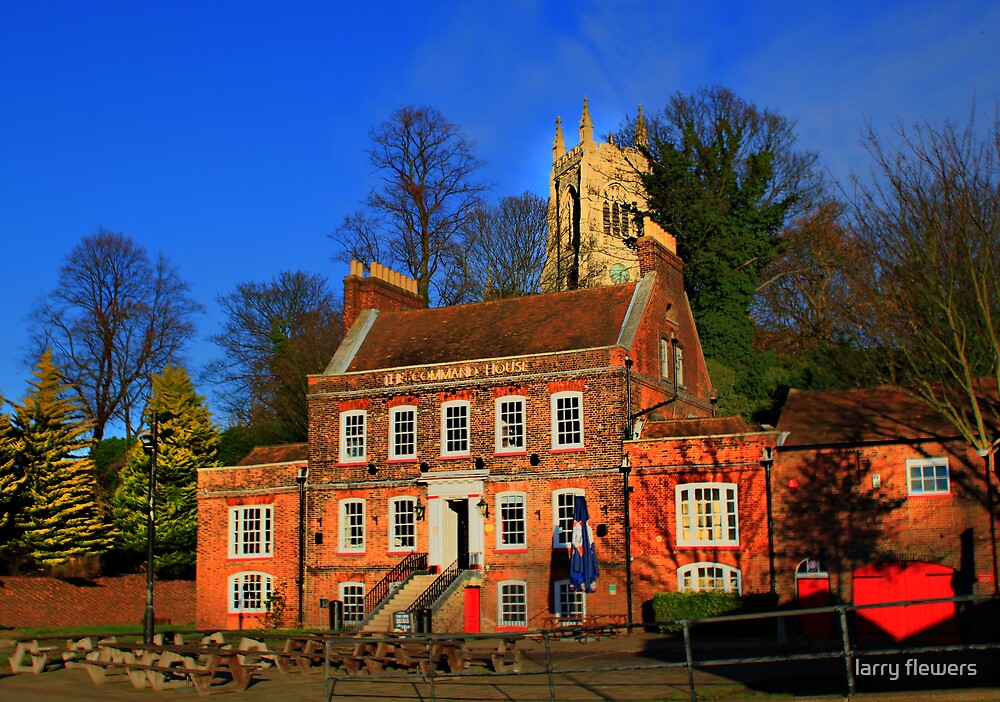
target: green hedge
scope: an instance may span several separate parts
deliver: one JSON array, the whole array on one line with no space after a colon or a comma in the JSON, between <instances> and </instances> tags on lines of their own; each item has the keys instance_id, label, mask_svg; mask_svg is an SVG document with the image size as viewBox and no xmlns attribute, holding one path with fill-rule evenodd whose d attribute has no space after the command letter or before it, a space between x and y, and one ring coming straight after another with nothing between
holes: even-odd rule
<instances>
[{"instance_id":1,"label":"green hedge","mask_svg":"<svg viewBox=\"0 0 1000 702\"><path fill-rule=\"evenodd\" d=\"M752 593L744 595L711 591L700 592L672 592L656 594L653 599L653 610L655 621L660 624L660 630L665 633L675 633L683 628L679 625L666 623L684 619L698 619L733 614L746 614L770 611L776 608L777 597L768 593Z\"/></svg>"}]
</instances>

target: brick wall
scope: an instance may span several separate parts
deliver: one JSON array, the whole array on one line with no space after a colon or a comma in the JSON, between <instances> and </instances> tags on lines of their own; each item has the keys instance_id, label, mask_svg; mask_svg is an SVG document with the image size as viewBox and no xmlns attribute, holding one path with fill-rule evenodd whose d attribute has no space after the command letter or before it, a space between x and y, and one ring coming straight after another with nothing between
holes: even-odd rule
<instances>
[{"instance_id":1,"label":"brick wall","mask_svg":"<svg viewBox=\"0 0 1000 702\"><path fill-rule=\"evenodd\" d=\"M7 576L0 578L0 627L74 627L94 625L140 625L144 622L146 602L146 579L144 574L124 576L66 580L53 578ZM176 626L191 626L195 621L195 581L155 581L154 586L154 611L156 620Z\"/></svg>"},{"instance_id":2,"label":"brick wall","mask_svg":"<svg viewBox=\"0 0 1000 702\"><path fill-rule=\"evenodd\" d=\"M794 568L805 558L818 558L829 568L832 593L842 601L852 601L852 572L860 566L887 561L914 560L941 564L956 569L956 590L988 595L993 592L991 542L986 504L983 460L964 441L916 441L827 448L781 449L777 455L774 474L775 534L779 568L778 589L785 598L795 597ZM950 476L950 492L943 495L908 495L906 460L947 456ZM872 478L878 474L880 486L874 488Z\"/></svg>"}]
</instances>

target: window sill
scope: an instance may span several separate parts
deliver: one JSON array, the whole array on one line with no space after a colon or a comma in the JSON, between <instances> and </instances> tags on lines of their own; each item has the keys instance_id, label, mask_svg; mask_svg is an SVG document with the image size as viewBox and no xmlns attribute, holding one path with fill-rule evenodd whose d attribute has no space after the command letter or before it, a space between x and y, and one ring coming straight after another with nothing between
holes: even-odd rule
<instances>
[{"instance_id":1,"label":"window sill","mask_svg":"<svg viewBox=\"0 0 1000 702\"><path fill-rule=\"evenodd\" d=\"M498 547L494 549L494 550L497 555L504 554L520 554L529 553L530 550L525 546L519 546L515 547Z\"/></svg>"},{"instance_id":2,"label":"window sill","mask_svg":"<svg viewBox=\"0 0 1000 702\"><path fill-rule=\"evenodd\" d=\"M444 455L443 454L438 457L442 460L470 459L472 458L471 453L464 454Z\"/></svg>"},{"instance_id":3,"label":"window sill","mask_svg":"<svg viewBox=\"0 0 1000 702\"><path fill-rule=\"evenodd\" d=\"M418 463L418 459L414 456L415 457L395 458L391 458L386 461L387 464L391 464Z\"/></svg>"},{"instance_id":4,"label":"window sill","mask_svg":"<svg viewBox=\"0 0 1000 702\"><path fill-rule=\"evenodd\" d=\"M386 551L387 555L395 556L416 553L416 547L407 547L405 548L391 549Z\"/></svg>"},{"instance_id":5,"label":"window sill","mask_svg":"<svg viewBox=\"0 0 1000 702\"><path fill-rule=\"evenodd\" d=\"M360 461L344 462L338 462L336 467L344 467L365 466L367 463L365 459Z\"/></svg>"},{"instance_id":6,"label":"window sill","mask_svg":"<svg viewBox=\"0 0 1000 702\"><path fill-rule=\"evenodd\" d=\"M581 446L576 447L566 447L554 448L550 449L549 453L552 454L564 453L581 452L585 452L585 447Z\"/></svg>"},{"instance_id":7,"label":"window sill","mask_svg":"<svg viewBox=\"0 0 1000 702\"><path fill-rule=\"evenodd\" d=\"M519 456L524 456L528 455L527 451L522 449L523 450L511 451L507 451L499 450L494 452L494 457Z\"/></svg>"},{"instance_id":8,"label":"window sill","mask_svg":"<svg viewBox=\"0 0 1000 702\"><path fill-rule=\"evenodd\" d=\"M698 544L677 544L676 548L680 550L687 550L692 551L696 550L719 551L738 551L742 547L738 544L700 543Z\"/></svg>"},{"instance_id":9,"label":"window sill","mask_svg":"<svg viewBox=\"0 0 1000 702\"><path fill-rule=\"evenodd\" d=\"M529 631L529 629L526 625L520 626L499 626L495 627L495 632L518 632Z\"/></svg>"},{"instance_id":10,"label":"window sill","mask_svg":"<svg viewBox=\"0 0 1000 702\"><path fill-rule=\"evenodd\" d=\"M265 608L258 610L252 610L230 611L226 612L228 617L259 617L264 615L268 612Z\"/></svg>"},{"instance_id":11,"label":"window sill","mask_svg":"<svg viewBox=\"0 0 1000 702\"><path fill-rule=\"evenodd\" d=\"M952 497L952 493L948 492L929 492L927 493L909 493L907 496L908 499L915 498L945 498Z\"/></svg>"},{"instance_id":12,"label":"window sill","mask_svg":"<svg viewBox=\"0 0 1000 702\"><path fill-rule=\"evenodd\" d=\"M273 554L268 555L229 555L227 558L228 561L243 562L257 560L262 560L266 561L275 559Z\"/></svg>"},{"instance_id":13,"label":"window sill","mask_svg":"<svg viewBox=\"0 0 1000 702\"><path fill-rule=\"evenodd\" d=\"M363 557L367 555L366 551L349 551L345 552L341 551L335 554L336 556L353 557L359 557L357 556Z\"/></svg>"}]
</instances>

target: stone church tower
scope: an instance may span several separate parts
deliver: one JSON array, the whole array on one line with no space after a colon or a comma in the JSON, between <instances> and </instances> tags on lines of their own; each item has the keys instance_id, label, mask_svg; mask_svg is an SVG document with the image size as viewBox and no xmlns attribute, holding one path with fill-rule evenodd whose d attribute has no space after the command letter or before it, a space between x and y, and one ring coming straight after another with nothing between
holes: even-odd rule
<instances>
[{"instance_id":1,"label":"stone church tower","mask_svg":"<svg viewBox=\"0 0 1000 702\"><path fill-rule=\"evenodd\" d=\"M644 234L655 236L674 250L673 238L648 219L640 225L630 207L645 211L647 203L641 175L649 171L648 161L637 148L616 146L611 136L606 144L594 140L594 129L586 97L579 126L579 144L567 152L563 136L561 119L557 118L550 183L549 228L546 262L543 271L543 292L610 285L638 279L637 253L624 242ZM645 145L647 137L645 121L640 106L637 119L635 139L636 145Z\"/></svg>"}]
</instances>

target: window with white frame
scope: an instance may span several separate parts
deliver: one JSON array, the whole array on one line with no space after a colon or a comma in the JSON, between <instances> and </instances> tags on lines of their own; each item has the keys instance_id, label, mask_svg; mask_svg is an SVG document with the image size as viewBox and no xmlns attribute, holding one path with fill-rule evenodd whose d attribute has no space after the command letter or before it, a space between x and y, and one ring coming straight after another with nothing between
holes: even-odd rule
<instances>
[{"instance_id":1,"label":"window with white frame","mask_svg":"<svg viewBox=\"0 0 1000 702\"><path fill-rule=\"evenodd\" d=\"M923 459L909 459L906 463L908 479L908 491L910 495L948 494L950 490L949 471L947 456Z\"/></svg>"},{"instance_id":2,"label":"window with white frame","mask_svg":"<svg viewBox=\"0 0 1000 702\"><path fill-rule=\"evenodd\" d=\"M361 499L345 499L340 502L339 514L340 520L340 551L345 552L363 552L365 548L365 502Z\"/></svg>"},{"instance_id":3,"label":"window with white frame","mask_svg":"<svg viewBox=\"0 0 1000 702\"><path fill-rule=\"evenodd\" d=\"M412 551L416 546L416 516L415 511L416 499L412 497L399 497L391 499L389 505L390 521L389 532L390 542L390 550L401 550Z\"/></svg>"},{"instance_id":4,"label":"window with white frame","mask_svg":"<svg viewBox=\"0 0 1000 702\"><path fill-rule=\"evenodd\" d=\"M229 522L230 540L229 558L251 558L272 557L273 536L272 529L272 505L244 505L229 508L230 517Z\"/></svg>"},{"instance_id":5,"label":"window with white frame","mask_svg":"<svg viewBox=\"0 0 1000 702\"><path fill-rule=\"evenodd\" d=\"M442 404L441 410L442 428L441 444L443 456L465 456L470 454L469 433L469 423L470 403L466 401L450 401Z\"/></svg>"},{"instance_id":6,"label":"window with white frame","mask_svg":"<svg viewBox=\"0 0 1000 702\"><path fill-rule=\"evenodd\" d=\"M554 582L554 607L556 615L565 620L577 621L582 624L586 613L586 593L581 590L570 590L570 580L563 580Z\"/></svg>"},{"instance_id":7,"label":"window with white frame","mask_svg":"<svg viewBox=\"0 0 1000 702\"><path fill-rule=\"evenodd\" d=\"M357 582L344 582L339 584L339 598L343 605L343 619L345 624L355 624L359 622L364 618L365 612L365 596L363 583Z\"/></svg>"},{"instance_id":8,"label":"window with white frame","mask_svg":"<svg viewBox=\"0 0 1000 702\"><path fill-rule=\"evenodd\" d=\"M506 396L496 399L496 449L498 453L524 451L525 447L524 424L525 400L524 396Z\"/></svg>"},{"instance_id":9,"label":"window with white frame","mask_svg":"<svg viewBox=\"0 0 1000 702\"><path fill-rule=\"evenodd\" d=\"M416 425L417 407L409 405L402 405L391 408L390 414L389 458L394 460L416 458Z\"/></svg>"},{"instance_id":10,"label":"window with white frame","mask_svg":"<svg viewBox=\"0 0 1000 702\"><path fill-rule=\"evenodd\" d=\"M272 596L273 579L269 573L248 571L234 574L228 578L229 590L229 612L265 613Z\"/></svg>"},{"instance_id":11,"label":"window with white frame","mask_svg":"<svg viewBox=\"0 0 1000 702\"><path fill-rule=\"evenodd\" d=\"M364 462L366 458L366 410L343 411L340 416L340 463L351 463Z\"/></svg>"},{"instance_id":12,"label":"window with white frame","mask_svg":"<svg viewBox=\"0 0 1000 702\"><path fill-rule=\"evenodd\" d=\"M684 386L684 375L683 348L680 346L675 344L673 347L673 359L674 381L677 386Z\"/></svg>"},{"instance_id":13,"label":"window with white frame","mask_svg":"<svg viewBox=\"0 0 1000 702\"><path fill-rule=\"evenodd\" d=\"M583 448L582 399L582 392L563 392L554 394L551 399L552 431L552 449Z\"/></svg>"},{"instance_id":14,"label":"window with white frame","mask_svg":"<svg viewBox=\"0 0 1000 702\"><path fill-rule=\"evenodd\" d=\"M670 377L670 373L672 362L671 345L669 340L661 338L659 342L659 358L660 374L661 378L666 379Z\"/></svg>"},{"instance_id":15,"label":"window with white frame","mask_svg":"<svg viewBox=\"0 0 1000 702\"><path fill-rule=\"evenodd\" d=\"M526 581L500 581L498 585L498 627L527 627L527 612Z\"/></svg>"},{"instance_id":16,"label":"window with white frame","mask_svg":"<svg viewBox=\"0 0 1000 702\"><path fill-rule=\"evenodd\" d=\"M553 547L568 547L572 541L572 534L574 523L574 515L575 499L577 495L584 495L584 491L580 489L566 489L553 492Z\"/></svg>"},{"instance_id":17,"label":"window with white frame","mask_svg":"<svg viewBox=\"0 0 1000 702\"><path fill-rule=\"evenodd\" d=\"M677 545L682 546L705 545L724 546L739 546L737 494L736 485L731 483L694 483L676 486L677 524Z\"/></svg>"},{"instance_id":18,"label":"window with white frame","mask_svg":"<svg viewBox=\"0 0 1000 702\"><path fill-rule=\"evenodd\" d=\"M498 522L497 545L498 549L526 548L526 497L524 493L516 492L505 492L497 495L497 501L496 512L499 516Z\"/></svg>"},{"instance_id":19,"label":"window with white frame","mask_svg":"<svg viewBox=\"0 0 1000 702\"><path fill-rule=\"evenodd\" d=\"M682 592L701 591L716 591L741 593L741 574L740 570L728 565L717 563L701 562L686 565L678 569L678 590Z\"/></svg>"}]
</instances>

